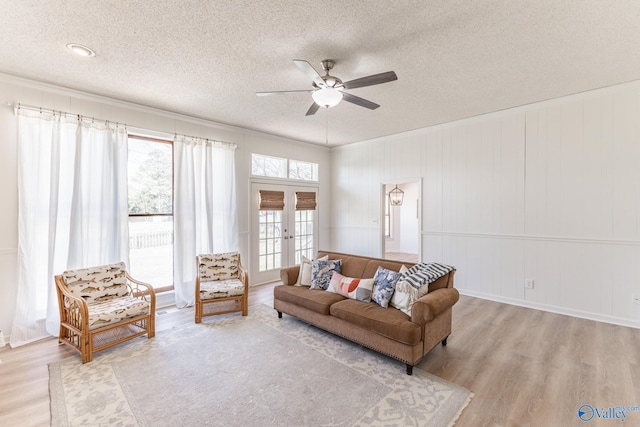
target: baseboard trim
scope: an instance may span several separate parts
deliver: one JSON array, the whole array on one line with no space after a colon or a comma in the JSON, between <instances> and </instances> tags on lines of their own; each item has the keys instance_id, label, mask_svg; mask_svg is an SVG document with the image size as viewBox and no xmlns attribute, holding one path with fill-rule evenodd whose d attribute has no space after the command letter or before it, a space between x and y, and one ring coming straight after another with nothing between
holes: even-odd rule
<instances>
[{"instance_id":1,"label":"baseboard trim","mask_svg":"<svg viewBox=\"0 0 640 427\"><path fill-rule=\"evenodd\" d=\"M175 305L175 292L172 290L168 291L162 292L156 294L156 311L163 308L169 307Z\"/></svg>"},{"instance_id":2,"label":"baseboard trim","mask_svg":"<svg viewBox=\"0 0 640 427\"><path fill-rule=\"evenodd\" d=\"M457 288L461 295L473 297L503 303L528 308L564 315L616 325L640 329L640 321L636 321L629 319L577 310L556 306L526 301L476 292Z\"/></svg>"}]
</instances>

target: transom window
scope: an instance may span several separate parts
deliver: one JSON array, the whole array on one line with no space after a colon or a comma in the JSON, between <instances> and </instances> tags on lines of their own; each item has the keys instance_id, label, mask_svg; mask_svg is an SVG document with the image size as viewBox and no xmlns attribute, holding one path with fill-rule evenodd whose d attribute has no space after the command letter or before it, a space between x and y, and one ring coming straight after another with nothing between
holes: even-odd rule
<instances>
[{"instance_id":1,"label":"transom window","mask_svg":"<svg viewBox=\"0 0 640 427\"><path fill-rule=\"evenodd\" d=\"M263 155L252 153L252 175L257 176L261 176L273 178L286 178L294 180L313 181L318 182L318 164L314 163Z\"/></svg>"}]
</instances>

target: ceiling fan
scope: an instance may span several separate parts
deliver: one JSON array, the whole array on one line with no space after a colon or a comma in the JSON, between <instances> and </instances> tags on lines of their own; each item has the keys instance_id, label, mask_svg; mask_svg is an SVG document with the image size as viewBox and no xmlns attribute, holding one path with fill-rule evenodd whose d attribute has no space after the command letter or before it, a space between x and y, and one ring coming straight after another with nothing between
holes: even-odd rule
<instances>
[{"instance_id":1,"label":"ceiling fan","mask_svg":"<svg viewBox=\"0 0 640 427\"><path fill-rule=\"evenodd\" d=\"M343 91L346 90L375 85L397 80L395 72L391 71L368 76L344 82L337 77L329 75L329 71L335 66L335 61L330 59L321 61L322 67L326 74L322 77L306 60L296 60L292 61L313 81L313 89L307 90L298 90L267 92L256 92L256 95L261 96L275 95L299 92L310 92L314 101L305 116L314 115L320 107L330 108L336 105L342 100L373 110L377 109L380 105Z\"/></svg>"}]
</instances>

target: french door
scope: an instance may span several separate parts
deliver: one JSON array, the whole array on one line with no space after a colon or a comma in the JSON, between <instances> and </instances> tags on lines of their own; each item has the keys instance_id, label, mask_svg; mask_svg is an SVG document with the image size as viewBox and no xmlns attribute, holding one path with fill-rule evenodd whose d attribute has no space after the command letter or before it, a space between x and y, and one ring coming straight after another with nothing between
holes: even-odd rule
<instances>
[{"instance_id":1,"label":"french door","mask_svg":"<svg viewBox=\"0 0 640 427\"><path fill-rule=\"evenodd\" d=\"M251 216L250 251L251 255L250 266L250 278L252 284L274 281L279 279L279 269L286 267L299 264L303 255L311 259L317 250L318 232L317 208L315 204L317 199L317 188L300 186L274 184L252 183L251 188ZM270 198L269 203L265 203L265 198Z\"/></svg>"}]
</instances>

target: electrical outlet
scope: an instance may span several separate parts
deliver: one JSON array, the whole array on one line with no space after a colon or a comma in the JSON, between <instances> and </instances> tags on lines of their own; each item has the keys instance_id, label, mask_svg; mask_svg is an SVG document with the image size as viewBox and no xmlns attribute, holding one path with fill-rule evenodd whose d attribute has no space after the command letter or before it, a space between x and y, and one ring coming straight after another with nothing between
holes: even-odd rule
<instances>
[{"instance_id":1,"label":"electrical outlet","mask_svg":"<svg viewBox=\"0 0 640 427\"><path fill-rule=\"evenodd\" d=\"M528 289L534 289L534 280L532 279L525 279L525 288Z\"/></svg>"},{"instance_id":2,"label":"electrical outlet","mask_svg":"<svg viewBox=\"0 0 640 427\"><path fill-rule=\"evenodd\" d=\"M636 304L640 304L640 295L632 295L632 303Z\"/></svg>"}]
</instances>

